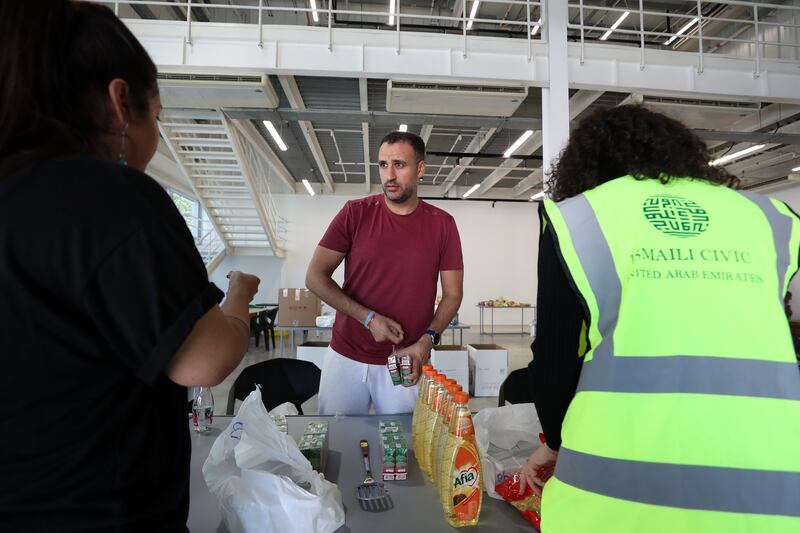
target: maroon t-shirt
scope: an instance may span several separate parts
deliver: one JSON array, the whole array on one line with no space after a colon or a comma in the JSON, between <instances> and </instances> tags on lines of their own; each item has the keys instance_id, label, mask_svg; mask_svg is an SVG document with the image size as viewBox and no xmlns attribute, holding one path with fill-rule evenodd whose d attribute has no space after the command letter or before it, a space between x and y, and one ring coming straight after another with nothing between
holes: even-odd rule
<instances>
[{"instance_id":1,"label":"maroon t-shirt","mask_svg":"<svg viewBox=\"0 0 800 533\"><path fill-rule=\"evenodd\" d=\"M412 344L422 336L432 320L438 281L439 271L464 269L459 234L453 217L444 211L421 200L413 213L406 215L395 214L386 206L383 194L347 202L333 220L319 244L323 247L346 254L343 291L363 305L400 323L405 333L403 347ZM356 361L373 364L384 364L392 349L391 343L377 343L361 322L337 311L332 337L331 347L337 352Z\"/></svg>"}]
</instances>

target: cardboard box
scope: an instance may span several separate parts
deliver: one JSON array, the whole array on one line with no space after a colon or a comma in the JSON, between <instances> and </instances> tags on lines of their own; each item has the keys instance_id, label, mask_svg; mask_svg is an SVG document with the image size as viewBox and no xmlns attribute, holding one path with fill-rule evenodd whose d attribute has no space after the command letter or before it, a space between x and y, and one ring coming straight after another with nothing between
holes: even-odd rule
<instances>
[{"instance_id":1,"label":"cardboard box","mask_svg":"<svg viewBox=\"0 0 800 533\"><path fill-rule=\"evenodd\" d=\"M468 356L467 349L459 345L441 345L433 348L431 352L431 363L438 372L446 374L448 378L456 379L462 390L469 391L469 379Z\"/></svg>"},{"instance_id":2,"label":"cardboard box","mask_svg":"<svg viewBox=\"0 0 800 533\"><path fill-rule=\"evenodd\" d=\"M494 344L469 344L467 347L469 359L470 392L473 397L499 396L499 389L508 374L508 351L501 346Z\"/></svg>"},{"instance_id":3,"label":"cardboard box","mask_svg":"<svg viewBox=\"0 0 800 533\"><path fill-rule=\"evenodd\" d=\"M279 290L279 309L277 317L277 325L285 327L299 327L303 326L316 327L316 317L320 315L321 307L321 301L317 296L307 289L291 288L283 288Z\"/></svg>"},{"instance_id":4,"label":"cardboard box","mask_svg":"<svg viewBox=\"0 0 800 533\"><path fill-rule=\"evenodd\" d=\"M323 361L325 354L328 350L329 342L309 341L297 346L297 359L312 362L322 370Z\"/></svg>"}]
</instances>

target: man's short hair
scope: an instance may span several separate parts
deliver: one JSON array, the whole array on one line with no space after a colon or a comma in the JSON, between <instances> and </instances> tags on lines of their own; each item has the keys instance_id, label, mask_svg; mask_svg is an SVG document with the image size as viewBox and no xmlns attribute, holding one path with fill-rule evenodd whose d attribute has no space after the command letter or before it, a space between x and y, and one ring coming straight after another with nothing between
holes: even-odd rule
<instances>
[{"instance_id":1,"label":"man's short hair","mask_svg":"<svg viewBox=\"0 0 800 533\"><path fill-rule=\"evenodd\" d=\"M392 131L384 136L381 141L380 146L384 144L394 144L398 142L404 142L409 144L413 148L417 162L426 160L425 159L426 150L424 140L418 135L412 132Z\"/></svg>"}]
</instances>

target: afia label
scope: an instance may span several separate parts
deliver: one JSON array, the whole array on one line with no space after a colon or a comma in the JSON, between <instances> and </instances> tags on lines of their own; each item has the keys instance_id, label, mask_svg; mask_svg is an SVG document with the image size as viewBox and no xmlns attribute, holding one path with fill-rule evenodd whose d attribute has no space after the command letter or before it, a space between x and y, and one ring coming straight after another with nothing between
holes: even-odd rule
<instances>
[{"instance_id":1,"label":"afia label","mask_svg":"<svg viewBox=\"0 0 800 533\"><path fill-rule=\"evenodd\" d=\"M463 445L458 448L452 472L451 494L455 516L459 520L469 520L475 517L479 511L481 486L479 459L471 446Z\"/></svg>"}]
</instances>

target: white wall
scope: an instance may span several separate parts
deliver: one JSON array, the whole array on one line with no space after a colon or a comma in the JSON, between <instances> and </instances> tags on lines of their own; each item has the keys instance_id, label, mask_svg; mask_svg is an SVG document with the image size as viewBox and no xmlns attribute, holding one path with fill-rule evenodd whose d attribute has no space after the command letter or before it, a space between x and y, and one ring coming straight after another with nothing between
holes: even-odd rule
<instances>
[{"instance_id":1,"label":"white wall","mask_svg":"<svg viewBox=\"0 0 800 533\"><path fill-rule=\"evenodd\" d=\"M278 303L278 288L286 286L283 277L283 271L284 259L275 257L239 256L225 257L209 278L221 289L227 293L228 281L225 276L232 270L236 270L253 274L260 278L259 291L253 299L253 303Z\"/></svg>"},{"instance_id":2,"label":"white wall","mask_svg":"<svg viewBox=\"0 0 800 533\"><path fill-rule=\"evenodd\" d=\"M493 208L491 202L457 201L430 201L454 216L460 232L465 266L464 296L459 316L462 323L477 325L479 320L476 305L479 300L493 299L501 296L535 304L536 290L536 271L539 227L536 203L511 203L497 202ZM225 258L211 278L222 288L227 286L225 275L233 269L254 273L263 279L255 301L276 302L279 287L304 287L306 270L314 250L331 221L347 200L363 196L318 195L313 197L303 194L273 196L280 215L287 220L286 258L237 256ZM495 311L495 324L519 324L519 311ZM342 265L333 276L341 285L344 270ZM530 322L533 313L526 311L526 322Z\"/></svg>"}]
</instances>

